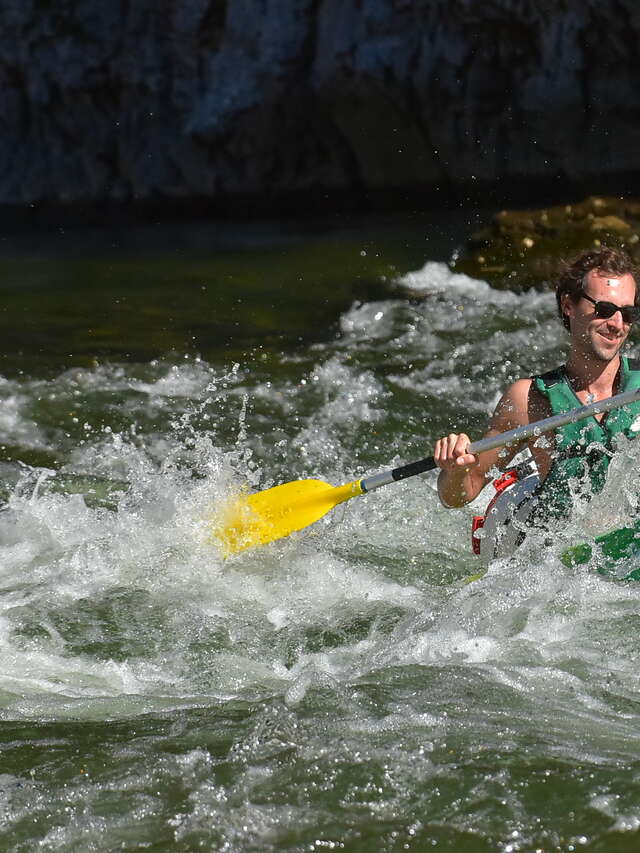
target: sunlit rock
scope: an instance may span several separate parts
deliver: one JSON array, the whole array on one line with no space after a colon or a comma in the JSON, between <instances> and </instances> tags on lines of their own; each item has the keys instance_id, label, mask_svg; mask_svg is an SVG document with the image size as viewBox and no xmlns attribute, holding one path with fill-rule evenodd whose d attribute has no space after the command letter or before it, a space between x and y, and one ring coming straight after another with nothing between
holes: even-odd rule
<instances>
[{"instance_id":1,"label":"sunlit rock","mask_svg":"<svg viewBox=\"0 0 640 853\"><path fill-rule=\"evenodd\" d=\"M602 245L624 248L633 258L640 261L640 202L613 198L591 197L579 203L535 210L516 211L502 211L495 215L490 224L470 237L455 264L456 271L489 281L492 285L517 290L553 284L561 264L586 248L595 248Z\"/></svg>"}]
</instances>

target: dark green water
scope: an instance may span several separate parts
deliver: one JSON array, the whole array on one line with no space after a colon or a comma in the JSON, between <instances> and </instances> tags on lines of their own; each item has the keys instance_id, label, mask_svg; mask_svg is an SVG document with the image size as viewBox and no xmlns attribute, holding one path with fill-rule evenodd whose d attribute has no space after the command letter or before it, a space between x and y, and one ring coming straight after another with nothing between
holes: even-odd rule
<instances>
[{"instance_id":1,"label":"dark green water","mask_svg":"<svg viewBox=\"0 0 640 853\"><path fill-rule=\"evenodd\" d=\"M247 356L256 345L276 353L333 336L340 315L356 300L369 300L385 296L390 279L421 264L426 255L446 259L455 247L458 230L474 227L479 215L446 212L390 218L335 219L231 224L154 225L104 228L41 229L31 234L4 234L0 239L0 279L3 297L0 318L4 373L13 375L23 369L31 374L74 365L90 366L98 360L121 360L143 363L168 353L201 355L212 363Z\"/></svg>"},{"instance_id":2,"label":"dark green water","mask_svg":"<svg viewBox=\"0 0 640 853\"><path fill-rule=\"evenodd\" d=\"M635 587L600 577L589 565L569 569L538 542L468 586L463 580L479 568L468 547L470 514L440 508L430 474L347 503L305 534L224 561L210 533L213 513L237 491L315 475L335 484L428 454L439 433L463 426L478 434L500 391L511 380L562 361L564 339L550 294L500 292L449 271L444 262L477 222L475 215L435 213L400 218L132 228L5 234L0 246L2 354L0 384L0 851L324 851L632 851L638 846L640 778L639 598ZM593 508L600 521L617 522L638 464L632 445L620 455L615 484ZM584 538L587 519L563 533Z\"/></svg>"}]
</instances>

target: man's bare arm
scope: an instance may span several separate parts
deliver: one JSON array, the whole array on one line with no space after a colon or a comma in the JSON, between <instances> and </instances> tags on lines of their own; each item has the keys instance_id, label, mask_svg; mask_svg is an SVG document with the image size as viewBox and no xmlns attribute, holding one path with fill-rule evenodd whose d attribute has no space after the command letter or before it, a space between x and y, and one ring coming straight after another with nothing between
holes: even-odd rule
<instances>
[{"instance_id":1,"label":"man's bare arm","mask_svg":"<svg viewBox=\"0 0 640 853\"><path fill-rule=\"evenodd\" d=\"M504 468L522 446L494 450L478 455L468 453L470 438L464 433L443 437L435 444L434 459L441 470L438 480L438 490L441 502L448 507L461 507L473 500L487 483L490 478L489 472L493 467ZM490 427L485 437L489 437L529 423L531 379L520 379L509 387L497 405L490 422Z\"/></svg>"}]
</instances>

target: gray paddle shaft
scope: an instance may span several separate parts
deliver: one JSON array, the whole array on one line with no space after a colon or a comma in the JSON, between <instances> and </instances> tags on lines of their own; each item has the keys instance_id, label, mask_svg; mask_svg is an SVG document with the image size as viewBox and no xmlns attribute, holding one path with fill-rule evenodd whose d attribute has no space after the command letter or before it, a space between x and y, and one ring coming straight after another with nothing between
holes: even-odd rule
<instances>
[{"instance_id":1,"label":"gray paddle shaft","mask_svg":"<svg viewBox=\"0 0 640 853\"><path fill-rule=\"evenodd\" d=\"M471 443L469 447L469 453L480 453L500 447L515 445L533 437L539 436L570 423L573 423L591 416L604 413L636 401L640 401L640 389L635 389L575 409L568 412L555 415L534 423L526 425ZM430 457L390 470L373 475L360 481L361 490L366 493L388 484L437 468L434 457Z\"/></svg>"}]
</instances>

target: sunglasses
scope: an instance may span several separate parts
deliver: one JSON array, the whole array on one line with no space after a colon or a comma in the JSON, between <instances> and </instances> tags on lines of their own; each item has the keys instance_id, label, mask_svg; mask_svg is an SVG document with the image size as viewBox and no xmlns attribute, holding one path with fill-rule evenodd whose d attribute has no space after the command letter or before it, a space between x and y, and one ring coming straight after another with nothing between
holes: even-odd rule
<instances>
[{"instance_id":1,"label":"sunglasses","mask_svg":"<svg viewBox=\"0 0 640 853\"><path fill-rule=\"evenodd\" d=\"M596 300L581 291L581 297L594 304L594 313L597 319L607 319L613 317L616 312L620 311L622 319L625 324L631 324L640 319L640 307L633 305L620 306L608 301L600 301Z\"/></svg>"}]
</instances>

